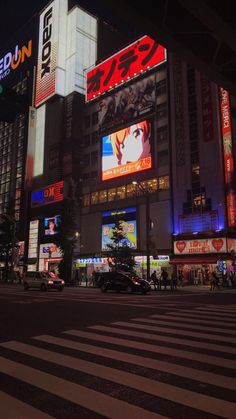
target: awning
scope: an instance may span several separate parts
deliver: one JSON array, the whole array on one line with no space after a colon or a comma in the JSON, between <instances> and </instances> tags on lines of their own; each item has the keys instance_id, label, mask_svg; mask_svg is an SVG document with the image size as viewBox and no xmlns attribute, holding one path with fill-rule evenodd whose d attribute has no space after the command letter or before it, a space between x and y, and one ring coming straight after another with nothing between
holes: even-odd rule
<instances>
[{"instance_id":1,"label":"awning","mask_svg":"<svg viewBox=\"0 0 236 419\"><path fill-rule=\"evenodd\" d=\"M210 264L217 263L217 262L219 259L220 258L224 259L224 257L220 255L204 255L190 256L186 256L186 255L183 257L175 257L169 261L171 262L169 263L176 264Z\"/></svg>"}]
</instances>

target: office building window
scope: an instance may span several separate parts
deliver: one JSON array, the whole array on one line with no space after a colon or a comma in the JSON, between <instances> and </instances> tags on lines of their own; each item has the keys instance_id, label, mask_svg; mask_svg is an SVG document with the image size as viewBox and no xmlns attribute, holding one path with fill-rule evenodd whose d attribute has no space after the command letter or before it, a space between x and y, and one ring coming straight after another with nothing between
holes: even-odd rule
<instances>
[{"instance_id":1,"label":"office building window","mask_svg":"<svg viewBox=\"0 0 236 419\"><path fill-rule=\"evenodd\" d=\"M156 111L157 109L156 115L157 113L157 119L159 119L163 118L167 116L167 103L166 102L159 105L157 105Z\"/></svg>"},{"instance_id":2,"label":"office building window","mask_svg":"<svg viewBox=\"0 0 236 419\"><path fill-rule=\"evenodd\" d=\"M125 199L126 195L126 187L124 186L119 186L121 187L117 187L116 195L117 199Z\"/></svg>"},{"instance_id":3,"label":"office building window","mask_svg":"<svg viewBox=\"0 0 236 419\"><path fill-rule=\"evenodd\" d=\"M112 189L108 189L108 201L111 201L116 200L116 188L110 188Z\"/></svg>"},{"instance_id":4,"label":"office building window","mask_svg":"<svg viewBox=\"0 0 236 419\"><path fill-rule=\"evenodd\" d=\"M101 190L103 191L99 191L99 203L107 202L107 190Z\"/></svg>"},{"instance_id":5,"label":"office building window","mask_svg":"<svg viewBox=\"0 0 236 419\"><path fill-rule=\"evenodd\" d=\"M91 193L91 205L99 204L98 203L98 192L95 192Z\"/></svg>"},{"instance_id":6,"label":"office building window","mask_svg":"<svg viewBox=\"0 0 236 419\"><path fill-rule=\"evenodd\" d=\"M157 130L157 139L158 143L164 142L167 141L168 137L168 129L166 125L165 126L159 127Z\"/></svg>"},{"instance_id":7,"label":"office building window","mask_svg":"<svg viewBox=\"0 0 236 419\"><path fill-rule=\"evenodd\" d=\"M164 79L160 81L156 84L156 93L157 97L159 95L165 94L166 92L166 79Z\"/></svg>"}]
</instances>

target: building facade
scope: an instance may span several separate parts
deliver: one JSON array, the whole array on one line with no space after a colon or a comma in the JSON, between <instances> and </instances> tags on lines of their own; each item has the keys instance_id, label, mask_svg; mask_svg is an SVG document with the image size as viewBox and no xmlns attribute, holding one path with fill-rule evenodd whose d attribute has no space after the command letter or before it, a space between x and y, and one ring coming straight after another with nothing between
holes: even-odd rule
<instances>
[{"instance_id":1,"label":"building facade","mask_svg":"<svg viewBox=\"0 0 236 419\"><path fill-rule=\"evenodd\" d=\"M117 220L122 220L127 243L136 257L136 268L141 275L147 275L147 263L149 259L151 272L166 267L170 276L173 271L183 272L186 282L195 282L199 274L207 283L211 271L217 268L220 272L233 271L236 248L235 234L236 220L234 159L236 151L235 130L235 101L229 94L172 53L167 53L165 49L145 34L127 39L109 28L79 6L69 6L67 0L54 0L43 9L33 25L37 32L21 44L16 43L4 52L2 61L6 68L11 53L15 57L12 63L17 69L0 68L2 80L18 90L28 91L30 96L28 113L18 115L14 123L0 122L1 160L0 212L7 213L10 209L18 225L19 239L25 242L24 260L28 269L56 269L62 257L55 240L65 199L74 192L76 202L76 231L79 238L73 255L74 267L89 275L96 269L103 271L109 269L106 257L107 246L111 241L112 228ZM16 62L17 50L22 62Z\"/></svg>"}]
</instances>

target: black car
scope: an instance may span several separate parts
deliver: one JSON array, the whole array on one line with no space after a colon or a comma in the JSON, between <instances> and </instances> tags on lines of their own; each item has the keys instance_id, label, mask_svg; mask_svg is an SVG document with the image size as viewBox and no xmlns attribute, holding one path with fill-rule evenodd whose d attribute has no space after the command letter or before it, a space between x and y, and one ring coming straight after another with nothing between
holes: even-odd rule
<instances>
[{"instance_id":1,"label":"black car","mask_svg":"<svg viewBox=\"0 0 236 419\"><path fill-rule=\"evenodd\" d=\"M121 291L125 291L129 293L138 292L145 294L151 289L150 284L146 280L140 279L137 275L129 273L124 272L106 272L100 278L104 281L100 286L102 292L107 292L105 291L111 290L119 292Z\"/></svg>"}]
</instances>

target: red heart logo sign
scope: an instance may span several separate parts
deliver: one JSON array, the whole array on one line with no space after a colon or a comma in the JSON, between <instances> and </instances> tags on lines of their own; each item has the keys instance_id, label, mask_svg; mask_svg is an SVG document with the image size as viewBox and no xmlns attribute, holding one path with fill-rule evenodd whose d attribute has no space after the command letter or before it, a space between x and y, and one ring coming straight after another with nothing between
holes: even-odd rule
<instances>
[{"instance_id":1,"label":"red heart logo sign","mask_svg":"<svg viewBox=\"0 0 236 419\"><path fill-rule=\"evenodd\" d=\"M216 251L219 252L223 246L223 239L219 239L221 238L217 239L213 239L212 241L212 244Z\"/></svg>"},{"instance_id":2,"label":"red heart logo sign","mask_svg":"<svg viewBox=\"0 0 236 419\"><path fill-rule=\"evenodd\" d=\"M186 242L182 241L178 241L177 243L176 241L176 247L179 252L182 253L186 246Z\"/></svg>"}]
</instances>

